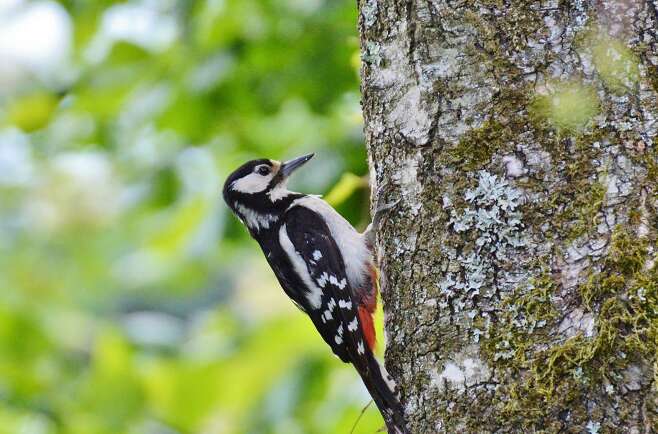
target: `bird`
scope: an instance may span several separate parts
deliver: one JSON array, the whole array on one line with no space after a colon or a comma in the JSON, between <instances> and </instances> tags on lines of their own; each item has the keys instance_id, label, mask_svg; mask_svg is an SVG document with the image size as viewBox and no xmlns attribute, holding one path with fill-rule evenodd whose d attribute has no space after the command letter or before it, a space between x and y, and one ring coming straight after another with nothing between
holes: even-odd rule
<instances>
[{"instance_id":1,"label":"bird","mask_svg":"<svg viewBox=\"0 0 658 434\"><path fill-rule=\"evenodd\" d=\"M229 175L223 187L223 198L227 205L248 230L252 238L256 240L283 290L298 308L308 316L322 338L340 360L353 365L383 417L389 434L409 434L403 408L398 398L395 383L374 355L376 339L373 317L377 304L378 278L369 230L360 233L330 205L319 196L290 191L286 185L291 174L311 160L314 154L308 154L283 162L264 158L247 161Z\"/></svg>"}]
</instances>

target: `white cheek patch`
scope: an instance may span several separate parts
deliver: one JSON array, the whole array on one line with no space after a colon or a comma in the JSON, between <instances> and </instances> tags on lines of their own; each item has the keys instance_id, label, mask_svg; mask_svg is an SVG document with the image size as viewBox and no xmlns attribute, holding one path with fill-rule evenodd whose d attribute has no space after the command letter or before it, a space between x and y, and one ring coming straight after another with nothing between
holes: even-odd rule
<instances>
[{"instance_id":1,"label":"white cheek patch","mask_svg":"<svg viewBox=\"0 0 658 434\"><path fill-rule=\"evenodd\" d=\"M248 175L237 180L233 182L231 186L232 190L239 192L248 194L257 193L264 191L268 186L272 178L272 174L266 175L268 176L263 176L257 173L252 173Z\"/></svg>"}]
</instances>

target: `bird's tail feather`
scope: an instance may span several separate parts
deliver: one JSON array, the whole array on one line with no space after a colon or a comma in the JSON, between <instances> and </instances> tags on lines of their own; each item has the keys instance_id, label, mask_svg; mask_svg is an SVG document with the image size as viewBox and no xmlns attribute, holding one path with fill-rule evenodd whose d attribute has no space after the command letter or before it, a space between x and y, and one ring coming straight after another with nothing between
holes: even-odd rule
<instances>
[{"instance_id":1,"label":"bird's tail feather","mask_svg":"<svg viewBox=\"0 0 658 434\"><path fill-rule=\"evenodd\" d=\"M395 384L388 374L385 369L377 360L371 352L367 350L367 364L363 366L356 366L358 372L384 419L389 434L409 434L406 424L403 408L396 395L395 388Z\"/></svg>"}]
</instances>

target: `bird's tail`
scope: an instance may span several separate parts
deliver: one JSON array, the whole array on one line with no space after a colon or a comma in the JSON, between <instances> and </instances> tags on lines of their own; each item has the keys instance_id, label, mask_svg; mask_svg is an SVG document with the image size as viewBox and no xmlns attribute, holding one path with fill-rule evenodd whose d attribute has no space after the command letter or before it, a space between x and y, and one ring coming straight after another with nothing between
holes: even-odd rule
<instances>
[{"instance_id":1,"label":"bird's tail","mask_svg":"<svg viewBox=\"0 0 658 434\"><path fill-rule=\"evenodd\" d=\"M355 366L368 390L384 419L389 434L411 434L407 427L403 408L396 395L395 388L395 384L386 371L383 365L381 365L370 351L366 351L367 364L360 363L361 366Z\"/></svg>"}]
</instances>

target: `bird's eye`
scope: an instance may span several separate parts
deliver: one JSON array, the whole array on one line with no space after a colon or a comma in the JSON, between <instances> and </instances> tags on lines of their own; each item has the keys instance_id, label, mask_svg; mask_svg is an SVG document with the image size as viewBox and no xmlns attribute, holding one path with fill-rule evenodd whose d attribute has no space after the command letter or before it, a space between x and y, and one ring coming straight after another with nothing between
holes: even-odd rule
<instances>
[{"instance_id":1,"label":"bird's eye","mask_svg":"<svg viewBox=\"0 0 658 434\"><path fill-rule=\"evenodd\" d=\"M269 174L270 172L270 168L267 166L260 166L257 170L260 175L265 176Z\"/></svg>"}]
</instances>

